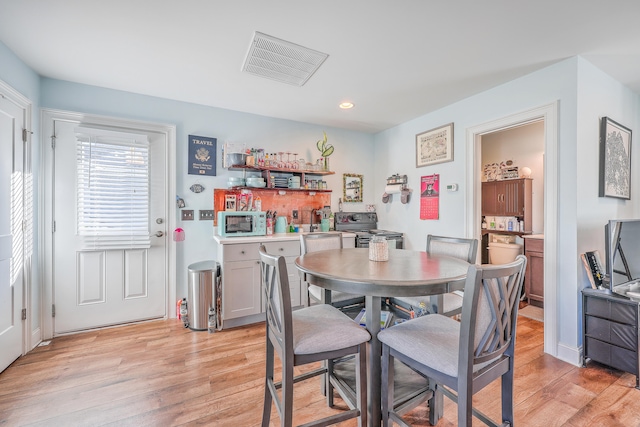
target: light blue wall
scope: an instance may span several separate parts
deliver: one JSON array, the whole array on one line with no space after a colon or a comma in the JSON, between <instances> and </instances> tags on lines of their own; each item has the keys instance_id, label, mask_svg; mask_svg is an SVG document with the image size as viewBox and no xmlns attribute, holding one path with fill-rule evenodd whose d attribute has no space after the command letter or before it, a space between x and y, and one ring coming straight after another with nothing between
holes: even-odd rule
<instances>
[{"instance_id":1,"label":"light blue wall","mask_svg":"<svg viewBox=\"0 0 640 427\"><path fill-rule=\"evenodd\" d=\"M37 73L36 73L16 56L12 51L7 48L5 44L0 41L0 78L14 89L19 92L33 102L34 106L34 112L37 112L37 104L39 100L40 88L40 79Z\"/></svg>"},{"instance_id":2,"label":"light blue wall","mask_svg":"<svg viewBox=\"0 0 640 427\"><path fill-rule=\"evenodd\" d=\"M222 169L220 156L222 142L244 143L248 147L263 147L268 152L290 151L298 153L298 158L316 159L320 156L315 144L317 140L322 138L322 130L326 131L330 142L335 148L334 154L330 157L331 169L337 173L326 177L329 188L333 189L331 206L336 211L338 206L338 198L342 196L342 173L362 174L365 180L363 203L349 204L344 208L359 211L364 210L364 204L370 202L373 196L373 186L369 185L374 175L372 136L368 134L267 117L119 91L44 78L42 82L41 93L42 107L47 108L155 122L175 125L177 130L177 144L176 163L177 167L176 188L177 194L185 200L188 209L200 210L213 208L213 188L227 188L227 179L230 175L241 176L241 172ZM186 240L177 245L177 297L186 296L187 267L190 263L216 258L216 249L213 239L213 226L212 221L178 221L178 226L185 230ZM216 177L201 177L187 174L187 141L190 134L218 138L218 160ZM201 183L206 190L199 194L192 193L188 188L195 183Z\"/></svg>"},{"instance_id":3,"label":"light blue wall","mask_svg":"<svg viewBox=\"0 0 640 427\"><path fill-rule=\"evenodd\" d=\"M38 75L0 41L0 79L32 102L31 132L32 149L31 151L34 185L38 186L39 174L40 154L38 141L40 133L39 110L40 79ZM30 299L32 305L28 308L31 324L32 345L38 342L41 319L41 287L38 267L39 263L39 248L38 243L39 239L38 218L36 217L34 223L35 227L34 232L35 244L32 258L31 279L32 283ZM34 190L34 211L37 215L39 204L39 190L36 186ZM5 152L0 155L7 155Z\"/></svg>"},{"instance_id":4,"label":"light blue wall","mask_svg":"<svg viewBox=\"0 0 640 427\"><path fill-rule=\"evenodd\" d=\"M599 249L602 262L605 263L604 226L609 219L640 218L640 187L638 183L640 160L640 152L637 148L637 135L636 131L640 130L640 97L614 79L583 59L579 59L578 78L578 148L576 154L578 179L576 184L577 192L577 254ZM600 118L607 116L632 130L632 150L631 201L598 196L599 176L599 132ZM583 288L590 286L582 265L578 262L577 271L578 289L571 289L577 293ZM578 319L582 314L582 306L578 303Z\"/></svg>"},{"instance_id":5,"label":"light blue wall","mask_svg":"<svg viewBox=\"0 0 640 427\"><path fill-rule=\"evenodd\" d=\"M559 101L558 194L559 221L556 242L559 257L557 261L557 279L558 333L559 347L567 349L564 354L578 354L581 343L581 317L580 290L588 285L579 260L579 253L597 248L604 253L603 228L608 219L638 215L638 189L632 185L632 201L598 198L598 116L609 115L638 130L639 97L582 58L574 57L502 85L375 135L376 155L376 169L379 177L376 192L382 194L384 182L382 178L393 173L407 174L414 193L410 203L405 205L395 201L380 208L380 228L395 228L405 233L408 248L419 249L424 248L427 233L465 236L467 211L466 200L467 184L466 132L468 128ZM454 121L454 161L427 167L415 168L415 135ZM424 221L419 219L419 188L420 176L440 173L441 185L457 183L460 189L455 193L440 191L440 220ZM632 150L634 165L638 163L638 150Z\"/></svg>"}]
</instances>

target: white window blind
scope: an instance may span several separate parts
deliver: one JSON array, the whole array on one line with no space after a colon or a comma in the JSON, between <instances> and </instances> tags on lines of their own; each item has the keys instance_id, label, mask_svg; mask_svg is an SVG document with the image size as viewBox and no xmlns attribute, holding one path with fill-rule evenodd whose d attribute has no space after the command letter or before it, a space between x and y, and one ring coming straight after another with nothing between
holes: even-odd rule
<instances>
[{"instance_id":1,"label":"white window blind","mask_svg":"<svg viewBox=\"0 0 640 427\"><path fill-rule=\"evenodd\" d=\"M141 248L150 248L149 215L149 143L145 135L136 135L81 127L76 129L77 147L77 233L81 240L81 249L90 250Z\"/></svg>"}]
</instances>

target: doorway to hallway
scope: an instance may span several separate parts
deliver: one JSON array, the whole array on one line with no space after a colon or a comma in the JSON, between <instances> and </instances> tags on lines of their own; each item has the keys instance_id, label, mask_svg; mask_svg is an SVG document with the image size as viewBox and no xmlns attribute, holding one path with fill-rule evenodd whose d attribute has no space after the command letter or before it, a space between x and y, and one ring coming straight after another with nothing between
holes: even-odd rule
<instances>
[{"instance_id":1,"label":"doorway to hallway","mask_svg":"<svg viewBox=\"0 0 640 427\"><path fill-rule=\"evenodd\" d=\"M558 213L557 193L558 175L558 138L557 134L558 106L557 102L475 126L467 129L467 168L469 172L467 184L470 190L467 194L467 201L468 211L467 220L468 234L475 236L481 241L482 233L482 213L481 204L483 163L482 165L483 137L494 133L527 125L541 121L544 125L543 195L543 209L542 222L545 236L544 247L545 258L544 267L544 293L545 297L544 324L544 342L545 352L553 356L557 356L558 349L557 318L556 308L557 300L556 290L557 264L557 235Z\"/></svg>"}]
</instances>

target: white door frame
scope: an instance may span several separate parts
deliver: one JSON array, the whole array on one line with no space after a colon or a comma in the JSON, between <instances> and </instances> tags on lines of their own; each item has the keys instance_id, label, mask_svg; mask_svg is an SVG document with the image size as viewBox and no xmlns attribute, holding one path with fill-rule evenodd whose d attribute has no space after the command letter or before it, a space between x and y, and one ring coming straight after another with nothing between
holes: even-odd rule
<instances>
[{"instance_id":1,"label":"white door frame","mask_svg":"<svg viewBox=\"0 0 640 427\"><path fill-rule=\"evenodd\" d=\"M168 222L167 226L168 234L165 257L166 263L166 311L168 318L175 311L176 291L176 246L171 237L172 231L176 226L176 211L174 203L176 191L176 167L175 163L176 149L176 126L172 125L65 111L48 109L43 109L41 113L41 151L42 155L41 168L41 196L39 214L42 219L41 226L41 245L43 255L41 266L41 276L43 280L42 316L43 322L43 339L49 339L53 337L53 319L52 315L53 295L53 277L52 273L53 239L53 166L52 135L45 133L45 129L50 129L53 120L88 123L96 125L128 128L159 133L165 136L167 147L166 165L167 177L167 187L165 191L165 203Z\"/></svg>"},{"instance_id":2,"label":"white door frame","mask_svg":"<svg viewBox=\"0 0 640 427\"><path fill-rule=\"evenodd\" d=\"M544 249L544 305L544 352L557 358L558 352L558 343L557 302L558 296L557 271L558 247L557 249L559 216L558 207L558 122L558 101L536 108L469 128L466 132L467 178L467 186L468 190L466 195L467 215L467 233L478 238L481 234L480 220L481 214L481 149L480 144L482 135L510 128L538 120L544 120L545 150L544 175L544 226L545 230Z\"/></svg>"},{"instance_id":3,"label":"white door frame","mask_svg":"<svg viewBox=\"0 0 640 427\"><path fill-rule=\"evenodd\" d=\"M32 127L32 102L5 82L0 79L0 95L15 104L24 111L23 123L26 134L26 141L23 142L24 151L23 156L25 162L24 166L24 170L33 171L31 143ZM30 350L39 342L39 327L35 332L32 340L31 326L32 310L36 308L31 306L32 272L31 273L33 253L30 259L25 258L23 268L23 291L22 308L27 310L26 320L22 321L22 356ZM35 242L32 242L32 247L36 250ZM33 218L33 226L35 229L35 218ZM32 235L35 236L36 233L34 228ZM31 200L32 205L35 200ZM6 153L1 154L6 156Z\"/></svg>"}]
</instances>

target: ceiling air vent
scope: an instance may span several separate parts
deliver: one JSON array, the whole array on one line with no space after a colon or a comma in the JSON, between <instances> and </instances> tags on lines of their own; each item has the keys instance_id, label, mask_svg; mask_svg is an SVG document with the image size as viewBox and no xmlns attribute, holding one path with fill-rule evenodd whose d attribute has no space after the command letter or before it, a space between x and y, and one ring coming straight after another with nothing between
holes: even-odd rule
<instances>
[{"instance_id":1,"label":"ceiling air vent","mask_svg":"<svg viewBox=\"0 0 640 427\"><path fill-rule=\"evenodd\" d=\"M297 86L303 86L329 55L261 33L256 31L243 67L243 71L258 76Z\"/></svg>"}]
</instances>

